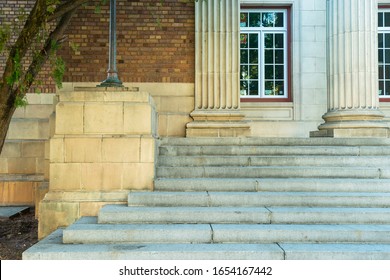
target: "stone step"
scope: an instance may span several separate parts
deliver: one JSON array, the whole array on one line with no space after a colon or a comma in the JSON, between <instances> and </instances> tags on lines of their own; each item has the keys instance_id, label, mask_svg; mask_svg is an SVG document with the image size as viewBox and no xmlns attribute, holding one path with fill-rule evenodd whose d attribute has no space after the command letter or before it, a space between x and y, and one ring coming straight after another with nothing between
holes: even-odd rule
<instances>
[{"instance_id":1,"label":"stone step","mask_svg":"<svg viewBox=\"0 0 390 280\"><path fill-rule=\"evenodd\" d=\"M306 243L332 243L339 242L352 243L356 242L363 243L369 243L373 242L380 243L390 243L390 224L382 225L291 225L287 224L275 225L251 225L229 224L225 225L217 224L212 224L213 238L213 243L277 243L286 242L291 243L295 242Z\"/></svg>"},{"instance_id":2,"label":"stone step","mask_svg":"<svg viewBox=\"0 0 390 280\"><path fill-rule=\"evenodd\" d=\"M186 191L184 192L198 191L247 192L274 192L272 191L281 192L377 192L390 193L390 179L352 179L314 178L263 178L259 179L251 178L166 178L159 178L155 180L154 185L156 191Z\"/></svg>"},{"instance_id":3,"label":"stone step","mask_svg":"<svg viewBox=\"0 0 390 280\"><path fill-rule=\"evenodd\" d=\"M300 242L315 243L319 242L323 243L346 242L351 243L355 242L368 243L390 243L390 225L290 225L286 224L274 225L270 224L262 225L255 224L251 225L247 224L228 224L224 225L216 224L198 224L194 225L186 224L119 224L112 225L108 224L98 224L94 223L93 219L82 219L67 228L63 231L63 242L66 244L91 244L114 243L259 243Z\"/></svg>"},{"instance_id":4,"label":"stone step","mask_svg":"<svg viewBox=\"0 0 390 280\"><path fill-rule=\"evenodd\" d=\"M347 178L370 179L386 179L390 178L390 169L371 167L345 167L341 168L337 167L314 167L310 166L288 167L283 166L241 167L233 167L229 166L219 167L162 167L158 167L156 172L158 178L242 178Z\"/></svg>"},{"instance_id":5,"label":"stone step","mask_svg":"<svg viewBox=\"0 0 390 280\"><path fill-rule=\"evenodd\" d=\"M318 155L331 156L331 155L354 156L363 155L361 153L361 149L371 150L377 148L384 148L382 147L366 147L344 146L224 146L159 146L159 152L160 156L189 156L193 155L224 156L242 156L246 155L250 156L263 155L291 155L289 156ZM390 148L386 147L390 154ZM388 154L380 154L384 156Z\"/></svg>"},{"instance_id":6,"label":"stone step","mask_svg":"<svg viewBox=\"0 0 390 280\"><path fill-rule=\"evenodd\" d=\"M99 224L135 224L139 223L162 224L166 223L183 224L206 224L215 223L222 224L237 223L242 224L246 223L251 224L358 224L385 224L390 222L390 208L375 208L315 207L128 207L124 205L109 205L104 207L100 210L98 218Z\"/></svg>"},{"instance_id":7,"label":"stone step","mask_svg":"<svg viewBox=\"0 0 390 280\"><path fill-rule=\"evenodd\" d=\"M208 243L192 244L164 244L158 243L120 244L116 243L98 244L62 244L62 229L59 229L24 252L23 257L24 260L129 260L206 260L380 260L390 260L390 244L376 243L367 243L363 244L355 243L289 243L267 244L245 244L240 243L222 244L212 244Z\"/></svg>"},{"instance_id":8,"label":"stone step","mask_svg":"<svg viewBox=\"0 0 390 280\"><path fill-rule=\"evenodd\" d=\"M390 155L390 146L221 146L211 146L159 146L159 154L167 156L189 156L193 155L226 156L242 156L246 155L251 156L270 155L275 156L279 155L281 156L285 155L296 156L310 155L337 156L381 156Z\"/></svg>"},{"instance_id":9,"label":"stone step","mask_svg":"<svg viewBox=\"0 0 390 280\"><path fill-rule=\"evenodd\" d=\"M276 138L258 137L232 138L210 138L206 137L198 138L176 138L170 137L161 139L160 146L390 146L390 139L386 138L333 138L282 138L284 137Z\"/></svg>"},{"instance_id":10,"label":"stone step","mask_svg":"<svg viewBox=\"0 0 390 280\"><path fill-rule=\"evenodd\" d=\"M195 224L199 223L203 224L214 223L270 223L270 211L263 207L128 207L121 205L110 205L102 208L99 213L98 218L100 224L124 224L129 223L133 224L140 223L161 224L168 223Z\"/></svg>"},{"instance_id":11,"label":"stone step","mask_svg":"<svg viewBox=\"0 0 390 280\"><path fill-rule=\"evenodd\" d=\"M63 231L63 242L75 244L80 243L84 244L99 243L211 243L211 226L207 224L149 224L97 224L90 220L81 218L78 222L71 225Z\"/></svg>"},{"instance_id":12,"label":"stone step","mask_svg":"<svg viewBox=\"0 0 390 280\"><path fill-rule=\"evenodd\" d=\"M180 207L216 207L220 206L231 207L253 207L276 206L290 206L313 207L346 207L373 208L388 207L390 204L390 193L385 193L331 192L270 192L131 192L128 197L128 206L132 206L165 207L169 206Z\"/></svg>"},{"instance_id":13,"label":"stone step","mask_svg":"<svg viewBox=\"0 0 390 280\"><path fill-rule=\"evenodd\" d=\"M390 157L386 156L298 156L220 156L160 156L158 159L158 165L161 166L173 167L180 166L336 166L340 167L344 166L353 167L377 167L390 165Z\"/></svg>"}]
</instances>

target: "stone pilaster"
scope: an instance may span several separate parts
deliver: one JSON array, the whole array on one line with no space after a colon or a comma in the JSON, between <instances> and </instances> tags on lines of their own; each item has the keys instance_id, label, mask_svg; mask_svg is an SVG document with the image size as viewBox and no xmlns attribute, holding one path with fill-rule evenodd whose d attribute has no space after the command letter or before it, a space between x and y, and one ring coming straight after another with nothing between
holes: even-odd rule
<instances>
[{"instance_id":1,"label":"stone pilaster","mask_svg":"<svg viewBox=\"0 0 390 280\"><path fill-rule=\"evenodd\" d=\"M240 35L239 24L240 0L226 0L224 1L197 1L196 6L196 70L195 95L195 110L190 114L195 121L187 124L187 137L208 136L242 136L249 133L249 125L243 121L244 115L239 112L240 105L239 86L239 45Z\"/></svg>"},{"instance_id":2,"label":"stone pilaster","mask_svg":"<svg viewBox=\"0 0 390 280\"><path fill-rule=\"evenodd\" d=\"M378 84L377 33L377 1L373 0L327 0L327 27L328 81L328 111L323 117L325 123L319 126L319 131L312 132L310 136L347 137L388 137L388 128L383 119L384 115L379 109Z\"/></svg>"},{"instance_id":3,"label":"stone pilaster","mask_svg":"<svg viewBox=\"0 0 390 280\"><path fill-rule=\"evenodd\" d=\"M39 237L41 238L54 231L57 227L66 226L82 216L96 216L100 208L106 204L126 204L129 191L134 190L153 190L153 185L155 170L157 139L157 115L153 98L146 92L140 92L135 89L131 91L125 88L103 88L81 88L68 92L60 92L56 110L54 135L50 139L50 176L49 190L39 206Z\"/></svg>"}]
</instances>

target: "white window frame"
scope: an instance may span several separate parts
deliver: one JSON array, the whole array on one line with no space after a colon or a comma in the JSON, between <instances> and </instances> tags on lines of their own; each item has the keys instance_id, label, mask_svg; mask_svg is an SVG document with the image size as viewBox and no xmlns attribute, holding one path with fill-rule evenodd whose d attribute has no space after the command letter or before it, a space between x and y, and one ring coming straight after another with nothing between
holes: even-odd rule
<instances>
[{"instance_id":1,"label":"white window frame","mask_svg":"<svg viewBox=\"0 0 390 280\"><path fill-rule=\"evenodd\" d=\"M379 74L379 54L378 57L378 94L381 101L385 101L390 102L390 90L386 96L386 88L385 83L390 83L390 79L386 79L386 73L385 57L385 53L384 56L384 61L382 64L383 65L384 79L380 79ZM378 20L378 37L380 33L381 34L390 34L390 26L388 27L379 27L379 17ZM378 14L381 13L390 13L390 8L379 8L378 10ZM385 91L383 95L380 95L380 89L379 84L381 81L384 82L384 91ZM378 53L379 51L379 43L378 45ZM383 43L385 44L385 37ZM389 64L390 66L390 61Z\"/></svg>"},{"instance_id":2,"label":"white window frame","mask_svg":"<svg viewBox=\"0 0 390 280\"><path fill-rule=\"evenodd\" d=\"M262 99L288 99L290 94L289 89L289 54L288 49L290 48L288 39L289 35L288 24L288 10L283 8L284 9L279 9L261 8L251 9L245 8L240 11L241 12L253 13L266 12L283 13L283 27L240 27L240 33L259 33L258 47L259 53L258 63L259 73L259 95L240 95L242 100L255 98ZM265 95L265 65L264 48L265 44L264 40L265 36L263 35L268 33L277 34L284 34L283 62L284 64L284 75L283 79L284 83L284 95ZM240 74L240 83L241 81L241 72ZM241 67L241 60L240 62L240 69ZM241 47L240 52L241 54ZM274 81L275 83L275 76Z\"/></svg>"}]
</instances>

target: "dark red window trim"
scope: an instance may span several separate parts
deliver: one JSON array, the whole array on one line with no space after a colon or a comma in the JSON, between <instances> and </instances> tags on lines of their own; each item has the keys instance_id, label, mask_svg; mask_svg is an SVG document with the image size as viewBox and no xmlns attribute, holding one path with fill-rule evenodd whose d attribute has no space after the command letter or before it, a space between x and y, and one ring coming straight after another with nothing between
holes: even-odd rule
<instances>
[{"instance_id":1,"label":"dark red window trim","mask_svg":"<svg viewBox=\"0 0 390 280\"><path fill-rule=\"evenodd\" d=\"M240 101L244 103L245 102L293 102L292 85L292 40L291 17L291 6L249 6L241 6L241 9L260 9L265 10L270 9L268 10L281 9L286 9L287 19L287 33L288 47L287 51L288 55L287 59L288 67L287 79L288 97L286 98L240 98Z\"/></svg>"}]
</instances>

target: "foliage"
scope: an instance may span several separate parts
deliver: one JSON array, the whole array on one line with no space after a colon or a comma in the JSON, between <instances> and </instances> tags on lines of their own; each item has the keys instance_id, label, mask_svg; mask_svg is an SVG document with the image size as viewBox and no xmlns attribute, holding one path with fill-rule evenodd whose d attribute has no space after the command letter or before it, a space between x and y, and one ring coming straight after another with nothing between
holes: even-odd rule
<instances>
[{"instance_id":1,"label":"foliage","mask_svg":"<svg viewBox=\"0 0 390 280\"><path fill-rule=\"evenodd\" d=\"M58 88L62 88L62 84L63 78L65 71L65 63L61 57L55 57L54 61L52 64L53 69L52 76Z\"/></svg>"}]
</instances>

